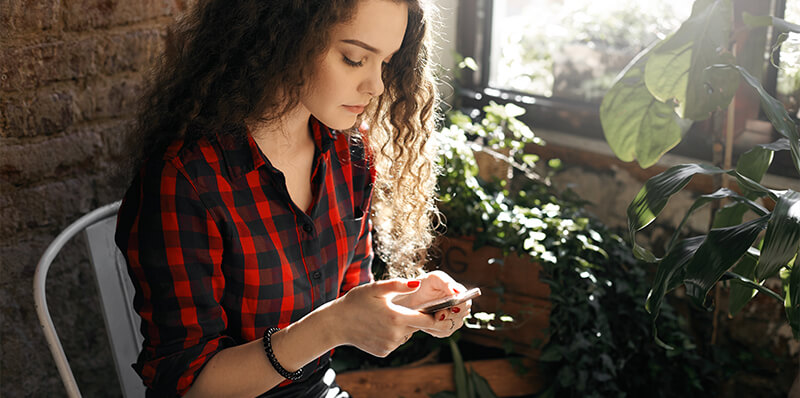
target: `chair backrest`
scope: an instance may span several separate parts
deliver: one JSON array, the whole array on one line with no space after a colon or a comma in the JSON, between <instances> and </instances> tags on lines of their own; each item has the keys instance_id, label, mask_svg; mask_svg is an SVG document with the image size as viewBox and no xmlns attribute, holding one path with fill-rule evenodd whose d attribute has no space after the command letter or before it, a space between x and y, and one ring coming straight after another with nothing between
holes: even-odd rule
<instances>
[{"instance_id":1,"label":"chair backrest","mask_svg":"<svg viewBox=\"0 0 800 398\"><path fill-rule=\"evenodd\" d=\"M110 344L122 393L126 397L144 397L145 388L140 379L130 365L135 362L143 339L139 332L140 321L132 306L134 289L127 273L125 261L114 242L116 215L120 202L116 202L97 209L82 217L69 226L52 242L43 255L37 267L34 279L34 296L37 312L44 333L69 397L81 397L80 393L48 311L45 296L45 285L47 272L52 262L65 243L81 232L85 233L97 283Z\"/></svg>"}]
</instances>

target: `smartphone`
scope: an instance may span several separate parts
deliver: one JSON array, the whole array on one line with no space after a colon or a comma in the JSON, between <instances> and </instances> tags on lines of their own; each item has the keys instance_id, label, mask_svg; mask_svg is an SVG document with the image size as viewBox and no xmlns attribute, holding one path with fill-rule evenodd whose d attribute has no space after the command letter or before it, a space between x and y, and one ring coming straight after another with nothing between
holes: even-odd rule
<instances>
[{"instance_id":1,"label":"smartphone","mask_svg":"<svg viewBox=\"0 0 800 398\"><path fill-rule=\"evenodd\" d=\"M479 288L473 288L457 295L443 298L424 303L414 308L420 312L428 314L432 314L437 311L458 305L481 295L481 292Z\"/></svg>"}]
</instances>

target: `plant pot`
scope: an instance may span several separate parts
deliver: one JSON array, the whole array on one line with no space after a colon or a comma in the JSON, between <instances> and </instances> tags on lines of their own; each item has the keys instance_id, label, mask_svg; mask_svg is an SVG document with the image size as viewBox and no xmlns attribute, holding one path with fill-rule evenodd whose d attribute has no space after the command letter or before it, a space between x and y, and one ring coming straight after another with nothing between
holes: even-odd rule
<instances>
[{"instance_id":1,"label":"plant pot","mask_svg":"<svg viewBox=\"0 0 800 398\"><path fill-rule=\"evenodd\" d=\"M447 237L439 240L437 246L440 252L433 265L451 275L454 279L468 287L480 287L483 295L473 301L472 314L481 312L510 315L514 322L502 322L497 318L492 324L495 330L463 328L463 336L465 340L483 345L500 348L509 348L509 343L513 351L534 359L539 358L540 348L548 339L549 316L551 307L549 286L540 280L541 265L526 255L520 256L514 253L504 256L501 249L485 246L473 250L474 240L468 237Z\"/></svg>"}]
</instances>

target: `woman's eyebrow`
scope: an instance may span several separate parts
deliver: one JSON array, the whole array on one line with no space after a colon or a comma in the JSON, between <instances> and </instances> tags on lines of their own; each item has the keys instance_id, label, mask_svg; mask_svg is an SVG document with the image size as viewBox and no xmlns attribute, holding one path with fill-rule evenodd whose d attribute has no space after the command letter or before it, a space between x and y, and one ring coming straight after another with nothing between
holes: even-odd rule
<instances>
[{"instance_id":1,"label":"woman's eyebrow","mask_svg":"<svg viewBox=\"0 0 800 398\"><path fill-rule=\"evenodd\" d=\"M359 40L353 39L343 39L342 42L350 44L355 45L373 53L378 54L380 54L380 51L376 48Z\"/></svg>"}]
</instances>

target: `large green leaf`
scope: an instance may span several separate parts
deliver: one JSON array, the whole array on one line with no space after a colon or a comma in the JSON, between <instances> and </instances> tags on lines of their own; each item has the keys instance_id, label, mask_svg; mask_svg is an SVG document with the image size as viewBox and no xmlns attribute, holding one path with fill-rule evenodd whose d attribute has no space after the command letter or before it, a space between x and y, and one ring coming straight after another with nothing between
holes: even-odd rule
<instances>
[{"instance_id":1,"label":"large green leaf","mask_svg":"<svg viewBox=\"0 0 800 398\"><path fill-rule=\"evenodd\" d=\"M475 387L475 391L476 397L485 398L497 398L497 396L491 388L489 384L486 379L476 372L473 369L470 374L472 380Z\"/></svg>"},{"instance_id":2,"label":"large green leaf","mask_svg":"<svg viewBox=\"0 0 800 398\"><path fill-rule=\"evenodd\" d=\"M755 89L760 98L762 108L775 129L784 137L788 139L794 166L800 174L800 135L797 130L797 127L780 101L769 95L757 79L750 74L746 69L736 65L716 65L712 69L735 69L741 74L745 82Z\"/></svg>"},{"instance_id":3,"label":"large green leaf","mask_svg":"<svg viewBox=\"0 0 800 398\"><path fill-rule=\"evenodd\" d=\"M466 370L462 356L454 338L448 338L451 350L451 354L453 358L454 374L454 380L456 391L456 396L459 398L468 398L468 383Z\"/></svg>"},{"instance_id":4,"label":"large green leaf","mask_svg":"<svg viewBox=\"0 0 800 398\"><path fill-rule=\"evenodd\" d=\"M723 63L735 63L735 59L731 53L727 51L732 17L732 8L730 0L716 0L696 3L692 16L683 23L676 33L671 36L660 46L654 50L645 67L645 84L653 96L660 101L675 104L678 116L685 119L700 120L708 118L714 110L727 107L738 88L739 80L734 71L707 71L708 66Z\"/></svg>"},{"instance_id":5,"label":"large green leaf","mask_svg":"<svg viewBox=\"0 0 800 398\"><path fill-rule=\"evenodd\" d=\"M675 113L672 105L657 100L650 93L644 83L644 67L652 49L650 48L639 54L620 75L618 79L604 97L600 107L601 124L607 141L617 157L626 162L637 160L641 167L646 168L651 166L665 153L679 143L690 126L690 122L680 120Z\"/></svg>"},{"instance_id":6,"label":"large green leaf","mask_svg":"<svg viewBox=\"0 0 800 398\"><path fill-rule=\"evenodd\" d=\"M695 174L704 174L711 175L725 173L722 169L713 166L698 164L685 164L675 166L649 179L637 194L627 209L629 236L634 249L634 253L638 258L651 262L655 261L655 257L645 249L637 244L635 238L635 232L649 225L662 211L671 196L682 189L691 179Z\"/></svg>"},{"instance_id":7,"label":"large green leaf","mask_svg":"<svg viewBox=\"0 0 800 398\"><path fill-rule=\"evenodd\" d=\"M645 309L655 317L657 317L663 297L670 291L683 282L686 266L694 255L706 237L702 235L681 240L660 260L653 283L645 304Z\"/></svg>"},{"instance_id":8,"label":"large green leaf","mask_svg":"<svg viewBox=\"0 0 800 398\"><path fill-rule=\"evenodd\" d=\"M785 296L784 303L788 322L792 328L795 339L800 339L800 267L796 264L789 268L785 268L780 271Z\"/></svg>"},{"instance_id":9,"label":"large green leaf","mask_svg":"<svg viewBox=\"0 0 800 398\"><path fill-rule=\"evenodd\" d=\"M800 193L788 189L778 200L768 224L761 253L755 273L757 280L763 280L775 274L795 256L800 246Z\"/></svg>"},{"instance_id":10,"label":"large green leaf","mask_svg":"<svg viewBox=\"0 0 800 398\"><path fill-rule=\"evenodd\" d=\"M761 196L765 195L770 196L774 201L786 191L774 190L765 187L759 183L739 173L735 170L731 170L726 173L737 178L737 182L742 189L751 191L755 194Z\"/></svg>"},{"instance_id":11,"label":"large green leaf","mask_svg":"<svg viewBox=\"0 0 800 398\"><path fill-rule=\"evenodd\" d=\"M731 226L741 224L744 214L750 209L747 205L740 203L731 203L720 208L713 216L712 228L718 228Z\"/></svg>"},{"instance_id":12,"label":"large green leaf","mask_svg":"<svg viewBox=\"0 0 800 398\"><path fill-rule=\"evenodd\" d=\"M713 193L699 196L684 216L674 233L667 247L668 247L668 251L676 241L683 227L692 214L697 210L701 208L710 202L726 198L731 199L748 207L761 217L769 213L769 211L761 205L746 198L727 188L721 188Z\"/></svg>"},{"instance_id":13,"label":"large green leaf","mask_svg":"<svg viewBox=\"0 0 800 398\"><path fill-rule=\"evenodd\" d=\"M724 274L721 280L730 280L732 283L732 287L742 287L745 289L752 289L748 298L740 305L743 306L751 298L755 295L756 291L766 294L766 295L775 299L780 302L784 301L784 298L763 285L763 283L758 283L751 279L729 271ZM750 256L746 255L742 257L742 261ZM735 312L729 313L732 317L735 313ZM737 312L742 307L738 307ZM745 297L741 298L745 300Z\"/></svg>"},{"instance_id":14,"label":"large green leaf","mask_svg":"<svg viewBox=\"0 0 800 398\"><path fill-rule=\"evenodd\" d=\"M776 200L784 191L771 190L735 170L723 170L717 167L703 164L685 164L675 166L649 179L637 194L627 209L629 238L632 245L634 255L643 261L654 262L659 261L651 252L637 243L635 238L636 232L650 224L661 212L671 196L679 191L697 174L713 175L725 173L735 177L743 190L748 190L760 196L767 195ZM763 208L744 198L738 197L737 199L759 213Z\"/></svg>"},{"instance_id":15,"label":"large green leaf","mask_svg":"<svg viewBox=\"0 0 800 398\"><path fill-rule=\"evenodd\" d=\"M756 295L756 289L746 283L738 282L734 280L731 284L728 313L732 316L739 312L744 306L748 302ZM737 274L744 278L751 280L755 279L755 269L757 262L757 258L746 253L733 269L733 273Z\"/></svg>"},{"instance_id":16,"label":"large green leaf","mask_svg":"<svg viewBox=\"0 0 800 398\"><path fill-rule=\"evenodd\" d=\"M736 263L748 249L769 220L769 216L764 216L736 226L715 229L711 229L704 242L698 249L691 261L687 266L684 280L687 295L693 298L698 305L705 305L705 299L708 292L722 276L722 275Z\"/></svg>"},{"instance_id":17,"label":"large green leaf","mask_svg":"<svg viewBox=\"0 0 800 398\"><path fill-rule=\"evenodd\" d=\"M758 145L740 156L737 162L736 172L756 182L760 182L770 165L774 156L774 152L784 150L789 150L789 144L787 139L783 138L772 143ZM743 216L752 207L747 204L739 203L733 203L720 209L714 215L713 228L725 227L739 224L742 222ZM753 191L746 188L746 185L742 185L741 189L745 198L752 200L763 197L766 193Z\"/></svg>"},{"instance_id":18,"label":"large green leaf","mask_svg":"<svg viewBox=\"0 0 800 398\"><path fill-rule=\"evenodd\" d=\"M657 332L656 321L663 298L667 293L682 283L685 273L685 268L704 240L706 236L698 236L682 240L675 245L665 256L659 263L654 281L645 303L645 308L652 316L652 327L654 338L656 343L666 349L672 350L672 347L660 340Z\"/></svg>"},{"instance_id":19,"label":"large green leaf","mask_svg":"<svg viewBox=\"0 0 800 398\"><path fill-rule=\"evenodd\" d=\"M740 174L744 175L757 182L761 181L772 161L774 156L774 151L768 149L763 146L756 146L743 154L738 158L736 169ZM744 194L754 200L755 198L751 197L746 193Z\"/></svg>"}]
</instances>

